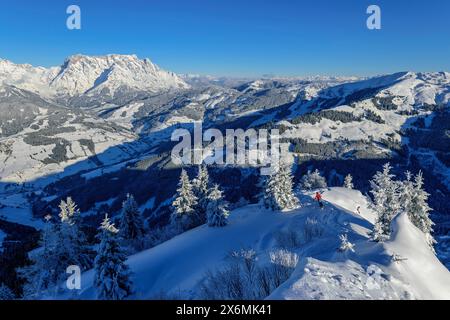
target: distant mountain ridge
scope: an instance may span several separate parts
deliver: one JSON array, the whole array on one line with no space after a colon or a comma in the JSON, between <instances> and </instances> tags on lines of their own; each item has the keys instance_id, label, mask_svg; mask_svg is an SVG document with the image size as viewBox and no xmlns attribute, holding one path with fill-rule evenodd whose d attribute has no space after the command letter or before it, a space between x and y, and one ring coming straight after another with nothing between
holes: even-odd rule
<instances>
[{"instance_id":1,"label":"distant mountain ridge","mask_svg":"<svg viewBox=\"0 0 450 320\"><path fill-rule=\"evenodd\" d=\"M98 56L74 55L66 59L62 66L49 68L35 67L28 64L15 64L7 60L0 60L0 84L13 86L37 93L48 98L72 98L86 96L101 100L106 97L113 98L123 92L134 92L143 91L155 93L166 91L189 88L189 85L174 73L163 70L148 59L140 59L135 55L124 55L110 54L112 55Z\"/></svg>"}]
</instances>

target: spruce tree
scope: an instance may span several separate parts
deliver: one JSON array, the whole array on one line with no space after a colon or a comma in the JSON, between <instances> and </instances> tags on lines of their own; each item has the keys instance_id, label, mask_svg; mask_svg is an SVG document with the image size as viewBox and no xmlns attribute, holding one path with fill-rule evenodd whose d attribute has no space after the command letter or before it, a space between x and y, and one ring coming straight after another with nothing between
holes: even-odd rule
<instances>
[{"instance_id":1,"label":"spruce tree","mask_svg":"<svg viewBox=\"0 0 450 320\"><path fill-rule=\"evenodd\" d=\"M94 285L97 291L97 298L101 300L122 300L132 294L132 283L130 279L131 273L125 262L126 261L126 257L120 245L118 237L118 231L106 215L101 225L99 236L100 242L97 255L95 259L95 268Z\"/></svg>"},{"instance_id":2,"label":"spruce tree","mask_svg":"<svg viewBox=\"0 0 450 320\"><path fill-rule=\"evenodd\" d=\"M344 183L344 187L348 189L353 189L354 187L353 181L353 177L349 174L345 177Z\"/></svg>"},{"instance_id":3,"label":"spruce tree","mask_svg":"<svg viewBox=\"0 0 450 320\"><path fill-rule=\"evenodd\" d=\"M199 219L197 222L198 225L205 223L207 218L206 213L208 205L209 197L209 193L211 188L210 184L208 171L206 166L203 165L198 167L198 174L196 178L192 181L194 195L196 196L197 200L197 204L195 208L197 214Z\"/></svg>"},{"instance_id":4,"label":"spruce tree","mask_svg":"<svg viewBox=\"0 0 450 320\"><path fill-rule=\"evenodd\" d=\"M180 180L178 186L177 193L175 199L172 204L173 209L171 217L171 224L180 231L184 231L194 227L198 217L195 210L197 203L197 199L193 192L193 188L188 176L184 168L181 173Z\"/></svg>"},{"instance_id":5,"label":"spruce tree","mask_svg":"<svg viewBox=\"0 0 450 320\"><path fill-rule=\"evenodd\" d=\"M52 289L55 294L61 289L58 285L67 278L66 269L73 264L85 269L90 268L92 264L87 245L85 235L79 228L81 220L80 213L74 201L70 197L65 201L61 201L59 206L60 210L59 216L60 220L57 224L50 223L51 216L46 216L47 222L42 234L42 238L40 242L41 248L36 254L31 257L32 265L19 269L19 273L26 281L24 288L24 296L30 298L35 298Z\"/></svg>"},{"instance_id":6,"label":"spruce tree","mask_svg":"<svg viewBox=\"0 0 450 320\"><path fill-rule=\"evenodd\" d=\"M218 185L216 184L213 188L211 192L209 193L207 211L207 220L208 226L213 227L222 227L227 225L227 221L229 213L227 209L227 203L223 197L223 192L220 190Z\"/></svg>"},{"instance_id":7,"label":"spruce tree","mask_svg":"<svg viewBox=\"0 0 450 320\"><path fill-rule=\"evenodd\" d=\"M127 193L127 198L122 204L122 208L119 228L119 236L123 239L127 241L136 241L141 240L145 232L144 223L141 213L135 200L133 196Z\"/></svg>"},{"instance_id":8,"label":"spruce tree","mask_svg":"<svg viewBox=\"0 0 450 320\"><path fill-rule=\"evenodd\" d=\"M406 179L402 185L402 193L401 202L404 210L408 215L411 222L426 235L430 247L432 248L435 243L435 241L432 235L434 223L432 221L429 216L429 212L432 210L427 203L429 195L423 188L424 182L421 170L415 177L413 182L410 172L406 172Z\"/></svg>"},{"instance_id":9,"label":"spruce tree","mask_svg":"<svg viewBox=\"0 0 450 320\"><path fill-rule=\"evenodd\" d=\"M86 237L80 228L81 226L81 214L74 201L70 197L65 201L62 200L59 206L60 210L59 216L61 220L60 223L56 227L56 246L54 254L59 263L60 268L56 273L65 275L66 268L70 265L77 265L85 269L90 268L92 263L86 243Z\"/></svg>"},{"instance_id":10,"label":"spruce tree","mask_svg":"<svg viewBox=\"0 0 450 320\"><path fill-rule=\"evenodd\" d=\"M322 177L318 169L317 169L312 172L308 170L307 174L303 176L301 181L301 185L304 190L311 190L327 188L327 183L324 177Z\"/></svg>"},{"instance_id":11,"label":"spruce tree","mask_svg":"<svg viewBox=\"0 0 450 320\"><path fill-rule=\"evenodd\" d=\"M34 299L40 296L44 292L51 288L56 286L61 277L57 272L60 270L58 258L55 254L56 250L56 239L55 235L56 229L54 225L50 222L51 216L45 216L46 223L42 232L40 242L39 242L41 249L37 252L30 259L32 263L28 266L18 269L19 276L25 280L23 288L23 296L27 299Z\"/></svg>"},{"instance_id":12,"label":"spruce tree","mask_svg":"<svg viewBox=\"0 0 450 320\"><path fill-rule=\"evenodd\" d=\"M293 191L293 179L290 171L286 166L281 166L276 172L266 178L265 182L263 200L265 207L269 209L276 210L294 209L299 203Z\"/></svg>"},{"instance_id":13,"label":"spruce tree","mask_svg":"<svg viewBox=\"0 0 450 320\"><path fill-rule=\"evenodd\" d=\"M381 241L387 238L391 232L391 224L392 220L398 213L400 209L399 192L399 184L393 180L394 175L390 173L392 168L388 162L383 167L383 171L376 173L370 183L372 190L370 191L373 196L373 202L371 205L372 209L376 212L377 216L373 231L372 236L375 241Z\"/></svg>"}]
</instances>

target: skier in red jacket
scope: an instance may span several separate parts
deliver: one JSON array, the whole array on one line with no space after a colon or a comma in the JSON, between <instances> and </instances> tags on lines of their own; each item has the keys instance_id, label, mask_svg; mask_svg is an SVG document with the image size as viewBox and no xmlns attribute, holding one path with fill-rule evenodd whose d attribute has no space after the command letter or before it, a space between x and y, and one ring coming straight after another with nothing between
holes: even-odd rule
<instances>
[{"instance_id":1,"label":"skier in red jacket","mask_svg":"<svg viewBox=\"0 0 450 320\"><path fill-rule=\"evenodd\" d=\"M320 192L318 192L320 191L316 192L314 199L317 201L318 201L319 206L322 210L324 206L322 202L322 196Z\"/></svg>"}]
</instances>

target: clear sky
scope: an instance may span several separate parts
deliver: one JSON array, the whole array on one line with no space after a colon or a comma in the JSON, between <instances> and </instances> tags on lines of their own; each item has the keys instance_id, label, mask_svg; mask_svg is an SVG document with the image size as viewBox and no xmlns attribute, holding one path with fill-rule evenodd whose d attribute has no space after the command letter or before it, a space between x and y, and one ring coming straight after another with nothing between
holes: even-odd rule
<instances>
[{"instance_id":1,"label":"clear sky","mask_svg":"<svg viewBox=\"0 0 450 320\"><path fill-rule=\"evenodd\" d=\"M0 57L19 63L48 66L61 64L67 56L78 53L96 55L112 53L135 54L142 58L147 57L164 68L175 72L233 76L255 76L266 74L293 76L317 75L369 75L407 70L418 71L450 71L450 0L444 0L214 0L2 0L0 4ZM382 30L371 31L366 28L366 10L369 4L378 4L382 11ZM82 29L69 31L66 27L66 9L69 4L79 5L82 12Z\"/></svg>"}]
</instances>

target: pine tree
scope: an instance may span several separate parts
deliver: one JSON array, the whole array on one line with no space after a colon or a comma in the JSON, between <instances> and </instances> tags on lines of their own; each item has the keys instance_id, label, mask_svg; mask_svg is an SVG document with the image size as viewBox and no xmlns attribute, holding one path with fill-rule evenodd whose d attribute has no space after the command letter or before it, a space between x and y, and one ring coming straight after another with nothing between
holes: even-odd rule
<instances>
[{"instance_id":1,"label":"pine tree","mask_svg":"<svg viewBox=\"0 0 450 320\"><path fill-rule=\"evenodd\" d=\"M197 199L193 192L193 188L188 176L184 168L181 173L180 180L177 191L176 197L172 204L173 210L171 217L171 224L179 230L184 231L194 227L198 217L195 210L197 203Z\"/></svg>"},{"instance_id":2,"label":"pine tree","mask_svg":"<svg viewBox=\"0 0 450 320\"><path fill-rule=\"evenodd\" d=\"M199 218L198 225L205 223L207 218L206 213L208 205L210 189L211 189L208 171L206 166L203 165L198 167L198 173L197 177L193 181L193 192L197 199L197 204L195 210Z\"/></svg>"},{"instance_id":3,"label":"pine tree","mask_svg":"<svg viewBox=\"0 0 450 320\"><path fill-rule=\"evenodd\" d=\"M412 179L412 175L410 171L406 171L405 175L406 179L400 183L399 190L399 198L401 203L401 207L404 211L408 213L408 217L410 215L408 212L411 204L414 190L414 182Z\"/></svg>"},{"instance_id":4,"label":"pine tree","mask_svg":"<svg viewBox=\"0 0 450 320\"><path fill-rule=\"evenodd\" d=\"M227 209L227 203L223 197L223 192L220 190L218 185L215 185L210 193L209 192L207 211L207 220L208 226L213 227L222 227L227 225L227 221L229 213Z\"/></svg>"},{"instance_id":5,"label":"pine tree","mask_svg":"<svg viewBox=\"0 0 450 320\"><path fill-rule=\"evenodd\" d=\"M352 174L348 174L345 178L344 183L344 187L348 189L354 189L353 178L351 175Z\"/></svg>"},{"instance_id":6,"label":"pine tree","mask_svg":"<svg viewBox=\"0 0 450 320\"><path fill-rule=\"evenodd\" d=\"M46 223L43 229L40 242L41 249L37 251L30 259L32 263L28 266L18 269L19 276L25 280L23 288L23 297L29 299L34 299L39 297L43 293L52 288L56 288L58 282L63 276L57 272L62 272L56 253L56 238L57 227L50 222L51 216L48 215L45 217Z\"/></svg>"},{"instance_id":7,"label":"pine tree","mask_svg":"<svg viewBox=\"0 0 450 320\"><path fill-rule=\"evenodd\" d=\"M132 294L132 283L130 279L131 273L125 262L127 258L120 246L118 239L118 231L106 215L101 225L99 236L100 242L97 255L95 259L95 268L94 285L97 291L97 298L101 300L122 300Z\"/></svg>"},{"instance_id":8,"label":"pine tree","mask_svg":"<svg viewBox=\"0 0 450 320\"><path fill-rule=\"evenodd\" d=\"M80 217L79 210L74 202L71 197L66 198L66 202L62 200L59 205L60 211L59 216L61 220L61 222L65 222L71 224L79 223L81 219Z\"/></svg>"},{"instance_id":9,"label":"pine tree","mask_svg":"<svg viewBox=\"0 0 450 320\"><path fill-rule=\"evenodd\" d=\"M429 212L432 210L427 203L429 195L423 188L424 182L421 170L415 177L413 182L410 171L406 173L406 180L403 182L401 190L401 202L404 210L408 215L411 222L426 235L429 244L431 248L436 243L432 235L434 223L432 221L429 216Z\"/></svg>"},{"instance_id":10,"label":"pine tree","mask_svg":"<svg viewBox=\"0 0 450 320\"><path fill-rule=\"evenodd\" d=\"M316 169L316 170L312 172L308 170L307 174L302 177L301 184L303 189L306 190L311 190L327 188L327 183L324 177L322 177L318 169Z\"/></svg>"},{"instance_id":11,"label":"pine tree","mask_svg":"<svg viewBox=\"0 0 450 320\"><path fill-rule=\"evenodd\" d=\"M391 224L392 220L399 211L400 210L399 191L399 184L393 180L394 175L390 173L392 168L388 162L383 167L383 171L375 174L372 181L370 181L372 190L370 192L372 193L373 197L372 209L376 212L377 216L372 236L375 241L382 241L390 235L391 231Z\"/></svg>"},{"instance_id":12,"label":"pine tree","mask_svg":"<svg viewBox=\"0 0 450 320\"><path fill-rule=\"evenodd\" d=\"M290 171L287 167L283 166L279 168L279 170L267 178L266 178L264 190L264 203L265 207L274 210L294 209L299 203L293 191L293 182L292 176Z\"/></svg>"},{"instance_id":13,"label":"pine tree","mask_svg":"<svg viewBox=\"0 0 450 320\"><path fill-rule=\"evenodd\" d=\"M0 287L0 300L13 300L15 299L15 295L14 294L10 288L3 284L1 284Z\"/></svg>"},{"instance_id":14,"label":"pine tree","mask_svg":"<svg viewBox=\"0 0 450 320\"><path fill-rule=\"evenodd\" d=\"M85 269L90 268L92 264L89 254L85 236L79 228L81 220L80 213L76 205L71 198L67 198L67 200L60 203L59 223L54 225L50 223L50 216L46 216L47 223L42 235L41 244L41 249L38 253L31 257L32 265L19 269L19 275L27 281L24 287L24 297L33 298L39 297L43 293L53 289L56 294L60 289L59 284L67 278L66 270L68 266L75 265Z\"/></svg>"},{"instance_id":15,"label":"pine tree","mask_svg":"<svg viewBox=\"0 0 450 320\"><path fill-rule=\"evenodd\" d=\"M123 202L120 223L120 229L119 236L123 239L127 241L136 241L141 240L145 232L144 223L142 216L140 212L137 204L133 196L127 193L127 199Z\"/></svg>"},{"instance_id":16,"label":"pine tree","mask_svg":"<svg viewBox=\"0 0 450 320\"><path fill-rule=\"evenodd\" d=\"M90 268L92 263L86 243L86 237L80 228L81 224L81 217L80 212L73 200L69 197L66 201L62 200L59 206L60 210L59 216L61 220L60 224L56 226L56 248L54 253L55 257L58 261L60 267L57 271L58 274L65 274L66 268L70 265L77 265L85 269Z\"/></svg>"}]
</instances>

